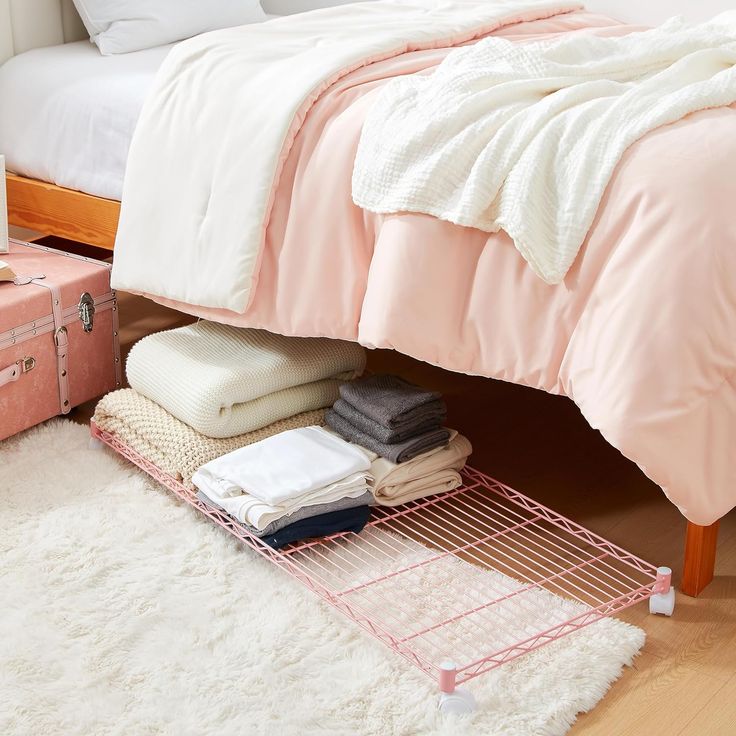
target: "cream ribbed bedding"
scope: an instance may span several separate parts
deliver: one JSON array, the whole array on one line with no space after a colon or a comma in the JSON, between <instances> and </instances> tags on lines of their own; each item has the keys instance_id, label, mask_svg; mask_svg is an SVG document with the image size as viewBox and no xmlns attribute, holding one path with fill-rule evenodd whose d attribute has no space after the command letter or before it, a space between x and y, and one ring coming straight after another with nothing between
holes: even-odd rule
<instances>
[{"instance_id":1,"label":"cream ribbed bedding","mask_svg":"<svg viewBox=\"0 0 736 736\"><path fill-rule=\"evenodd\" d=\"M102 398L96 408L93 420L99 428L115 435L148 460L152 462L164 472L180 481L188 488L193 489L192 475L204 464L235 450L287 430L313 425L322 425L324 421L324 410L314 410L281 420L257 430L229 438L215 439L204 436L171 415L155 403L131 389L123 389L111 393Z\"/></svg>"},{"instance_id":2,"label":"cream ribbed bedding","mask_svg":"<svg viewBox=\"0 0 736 736\"><path fill-rule=\"evenodd\" d=\"M356 343L324 338L306 338L286 337L261 330L237 328L211 322L201 321L192 325L151 335L139 341L130 352L126 368L128 380L132 388L161 406L174 416L206 436L215 438L232 437L253 431L300 413L329 406L338 398L338 388L342 382L361 373L365 365L365 350Z\"/></svg>"}]
</instances>

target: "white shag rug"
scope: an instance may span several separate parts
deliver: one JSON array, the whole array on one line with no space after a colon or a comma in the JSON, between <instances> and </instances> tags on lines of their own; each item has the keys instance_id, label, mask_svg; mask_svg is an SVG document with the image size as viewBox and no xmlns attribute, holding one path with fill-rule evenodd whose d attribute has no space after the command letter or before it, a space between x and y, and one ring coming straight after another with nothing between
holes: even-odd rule
<instances>
[{"instance_id":1,"label":"white shag rug","mask_svg":"<svg viewBox=\"0 0 736 736\"><path fill-rule=\"evenodd\" d=\"M591 710L644 644L644 631L613 619L602 621L469 682L480 708L469 718L458 719L437 713L435 684L279 570L107 450L89 450L87 428L56 420L0 445L0 732L5 736L36 734L150 736L234 736L242 734L300 736L475 734L499 736L559 736L567 732L579 712Z\"/></svg>"}]
</instances>

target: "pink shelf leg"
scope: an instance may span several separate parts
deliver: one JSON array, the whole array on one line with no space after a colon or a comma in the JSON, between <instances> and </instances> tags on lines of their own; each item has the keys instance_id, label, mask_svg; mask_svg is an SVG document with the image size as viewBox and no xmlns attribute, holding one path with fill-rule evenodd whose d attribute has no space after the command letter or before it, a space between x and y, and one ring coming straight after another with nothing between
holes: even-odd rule
<instances>
[{"instance_id":1,"label":"pink shelf leg","mask_svg":"<svg viewBox=\"0 0 736 736\"><path fill-rule=\"evenodd\" d=\"M659 567L657 570L655 593L664 594L666 595L669 591L671 586L672 570L668 567Z\"/></svg>"},{"instance_id":2,"label":"pink shelf leg","mask_svg":"<svg viewBox=\"0 0 736 736\"><path fill-rule=\"evenodd\" d=\"M443 693L450 694L455 691L456 681L456 667L454 663L450 661L445 661L440 667L439 683L440 691Z\"/></svg>"}]
</instances>

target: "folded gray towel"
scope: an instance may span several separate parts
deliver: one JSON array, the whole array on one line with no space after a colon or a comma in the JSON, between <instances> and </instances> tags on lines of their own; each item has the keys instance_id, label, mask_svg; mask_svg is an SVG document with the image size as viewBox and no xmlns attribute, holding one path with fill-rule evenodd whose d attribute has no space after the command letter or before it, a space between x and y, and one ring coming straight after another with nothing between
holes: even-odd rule
<instances>
[{"instance_id":1,"label":"folded gray towel","mask_svg":"<svg viewBox=\"0 0 736 736\"><path fill-rule=\"evenodd\" d=\"M385 444L395 444L419 435L441 427L446 417L446 413L443 407L439 406L432 410L428 410L425 417L410 427L395 429L385 427L364 414L343 399L338 399L333 406L333 410L361 431L379 441Z\"/></svg>"},{"instance_id":2,"label":"folded gray towel","mask_svg":"<svg viewBox=\"0 0 736 736\"><path fill-rule=\"evenodd\" d=\"M325 412L325 423L346 440L360 445L397 464L407 461L430 450L447 445L451 432L445 428L438 428L395 444L386 444L363 432L331 408Z\"/></svg>"},{"instance_id":3,"label":"folded gray towel","mask_svg":"<svg viewBox=\"0 0 736 736\"><path fill-rule=\"evenodd\" d=\"M260 538L271 535L297 521L319 515L358 507L373 504L375 500L371 492L367 491L360 496L353 498L343 498L332 502L302 507L290 514L273 521L261 531L252 526L241 522L231 516L234 522L253 535ZM198 491L196 496L202 503L226 514L226 511L202 491Z\"/></svg>"},{"instance_id":4,"label":"folded gray towel","mask_svg":"<svg viewBox=\"0 0 736 736\"><path fill-rule=\"evenodd\" d=\"M339 390L341 398L362 414L388 429L410 432L417 427L423 425L425 421L440 414L444 415L446 408L441 396L438 392L424 390L394 375L372 375L342 385Z\"/></svg>"}]
</instances>

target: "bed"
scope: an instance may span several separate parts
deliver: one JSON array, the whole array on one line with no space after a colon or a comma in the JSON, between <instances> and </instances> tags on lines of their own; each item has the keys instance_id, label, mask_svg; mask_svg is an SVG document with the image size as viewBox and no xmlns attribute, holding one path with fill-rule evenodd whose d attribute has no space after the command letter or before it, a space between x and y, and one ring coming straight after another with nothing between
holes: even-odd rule
<instances>
[{"instance_id":1,"label":"bed","mask_svg":"<svg viewBox=\"0 0 736 736\"><path fill-rule=\"evenodd\" d=\"M8 151L8 167L23 177L47 182L102 198L120 201L126 160L131 138L147 92L159 67L169 50L168 46L105 57L88 40L65 44L35 49L7 61L0 74L0 96L5 100L13 100L13 105L4 105L0 114L0 138L3 150Z\"/></svg>"},{"instance_id":2,"label":"bed","mask_svg":"<svg viewBox=\"0 0 736 736\"><path fill-rule=\"evenodd\" d=\"M610 267L608 250L590 243L568 286L555 292L551 299L501 238L493 249L486 247L486 236L469 237L457 227L419 215L394 218L365 218L346 201L345 212L332 235L349 246L338 251L330 247L331 238L310 244L310 260L299 259L300 241L300 222L277 200L254 294L243 314L230 314L137 289L141 292L191 313L239 324L248 324L287 334L317 334L354 339L373 346L390 347L450 369L499 378L574 397L591 424L666 489L670 484L666 467L654 468L635 446L644 434L656 443L658 414L664 405L647 404L661 374L690 352L678 354L666 339L656 362L639 346L651 339L652 320L665 330L677 312L700 308L685 298L677 309L658 313L656 295L633 304L650 311L650 321L640 321L623 345L600 346L589 303L596 307L601 272L605 270L608 282L603 289L645 293L657 271L642 271L633 285L627 281L636 243L625 244L626 227L614 221L597 225L619 230L623 256ZM70 192L18 177L10 180L11 222L32 226L46 225L40 229L64 235L70 219L48 217L49 202ZM698 593L712 574L716 525L689 524L685 592ZM657 142L631 151L635 166L652 168L680 141L676 127L651 137ZM345 194L344 172L319 183L323 205L312 208L318 220ZM577 16L564 28L534 27L510 32L535 34L610 24L606 18ZM596 318L601 324L620 325L638 317L623 308L617 316L601 301ZM730 122L717 111L702 114L698 122L704 134L715 124L728 136ZM641 191L628 191L626 178L618 185L629 216L641 205ZM329 154L350 158L350 137L336 136ZM47 194L41 206L26 208L29 190L41 186ZM687 432L677 450L684 459L696 458L703 448L690 448ZM319 146L303 136L294 145L312 147L303 161L319 160ZM637 401L648 409L629 426L628 404ZM733 387L728 379L722 383L724 411L729 411ZM349 80L345 95L358 84L373 85L376 68L365 78ZM689 235L699 240L697 216L681 223ZM417 326L431 322L434 340L419 340ZM309 173L296 171L301 163L293 158L287 180ZM512 327L515 319L531 327L522 338ZM293 190L294 198L314 190L315 181ZM505 314L510 319L491 322L494 335L489 335L488 315ZM580 355L595 355L598 366L580 364ZM382 236L376 242L359 234L365 228ZM436 254L426 258L427 243L441 243ZM685 514L697 521L710 522L701 511ZM716 358L729 367L732 355L722 351ZM611 375L628 377L621 385L608 379ZM664 381L664 393L682 388ZM656 238L657 220L645 224ZM712 425L707 417L693 417L707 428ZM312 207L305 194L301 215ZM707 468L700 475L707 495ZM107 245L115 228L106 228ZM703 271L693 275L708 278L711 272ZM698 195L691 183L688 193ZM579 351L569 349L577 340ZM500 283L496 274L507 276Z\"/></svg>"},{"instance_id":3,"label":"bed","mask_svg":"<svg viewBox=\"0 0 736 736\"><path fill-rule=\"evenodd\" d=\"M9 224L111 250L115 240L127 151L143 101L156 72L171 46L103 57L90 41L71 0L16 0L0 5L0 99L14 101L0 106L0 150L7 151ZM298 11L301 3L271 2L276 13Z\"/></svg>"}]
</instances>

